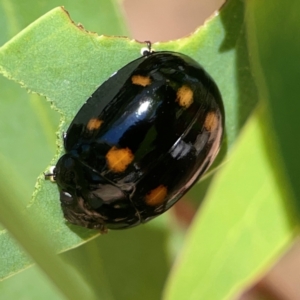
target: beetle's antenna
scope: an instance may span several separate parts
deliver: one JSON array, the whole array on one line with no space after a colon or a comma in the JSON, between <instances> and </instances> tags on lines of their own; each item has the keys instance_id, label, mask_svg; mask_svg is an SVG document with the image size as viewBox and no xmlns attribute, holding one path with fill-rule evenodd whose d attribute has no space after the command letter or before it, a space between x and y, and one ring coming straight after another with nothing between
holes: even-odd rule
<instances>
[{"instance_id":1,"label":"beetle's antenna","mask_svg":"<svg viewBox=\"0 0 300 300\"><path fill-rule=\"evenodd\" d=\"M146 44L149 52L150 54L152 51L151 47L152 49L152 45L151 41L145 41Z\"/></svg>"},{"instance_id":2,"label":"beetle's antenna","mask_svg":"<svg viewBox=\"0 0 300 300\"><path fill-rule=\"evenodd\" d=\"M55 174L56 176L54 169L55 171L55 166L51 166L49 169L49 171L50 172L44 173L45 180L50 180L52 182L56 182L55 178Z\"/></svg>"},{"instance_id":3,"label":"beetle's antenna","mask_svg":"<svg viewBox=\"0 0 300 300\"><path fill-rule=\"evenodd\" d=\"M152 52L153 54L152 45L151 41L145 41L145 42L147 46L148 47L144 47L141 49L141 53L143 56L147 56L151 54Z\"/></svg>"}]
</instances>

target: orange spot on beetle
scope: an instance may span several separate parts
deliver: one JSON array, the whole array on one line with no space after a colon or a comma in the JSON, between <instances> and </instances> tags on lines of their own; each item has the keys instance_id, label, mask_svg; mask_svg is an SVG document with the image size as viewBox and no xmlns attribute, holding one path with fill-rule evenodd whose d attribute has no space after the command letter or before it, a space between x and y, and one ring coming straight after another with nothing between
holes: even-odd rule
<instances>
[{"instance_id":1,"label":"orange spot on beetle","mask_svg":"<svg viewBox=\"0 0 300 300\"><path fill-rule=\"evenodd\" d=\"M148 205L153 206L157 206L163 203L163 202L167 195L167 187L163 185L159 185L159 186L147 193L145 197L145 201Z\"/></svg>"},{"instance_id":2,"label":"orange spot on beetle","mask_svg":"<svg viewBox=\"0 0 300 300\"><path fill-rule=\"evenodd\" d=\"M91 131L99 129L103 122L103 121L96 118L91 118L93 119L90 119L86 126L89 131Z\"/></svg>"},{"instance_id":3,"label":"orange spot on beetle","mask_svg":"<svg viewBox=\"0 0 300 300\"><path fill-rule=\"evenodd\" d=\"M151 82L152 82L150 77L148 76L137 75L133 75L131 78L133 84L137 85L144 86L144 87L151 84Z\"/></svg>"},{"instance_id":4,"label":"orange spot on beetle","mask_svg":"<svg viewBox=\"0 0 300 300\"><path fill-rule=\"evenodd\" d=\"M210 132L214 131L217 127L219 122L218 118L215 112L213 111L212 111L207 114L204 122L204 126L206 130Z\"/></svg>"},{"instance_id":5,"label":"orange spot on beetle","mask_svg":"<svg viewBox=\"0 0 300 300\"><path fill-rule=\"evenodd\" d=\"M188 86L184 85L177 90L177 95L176 102L178 102L180 106L185 107L183 108L188 108L193 102L193 92Z\"/></svg>"},{"instance_id":6,"label":"orange spot on beetle","mask_svg":"<svg viewBox=\"0 0 300 300\"><path fill-rule=\"evenodd\" d=\"M117 173L122 172L124 172L128 166L133 160L134 159L134 155L133 154L129 148L123 148L119 149L115 146L110 149L106 155L106 158L108 166L110 170Z\"/></svg>"}]
</instances>

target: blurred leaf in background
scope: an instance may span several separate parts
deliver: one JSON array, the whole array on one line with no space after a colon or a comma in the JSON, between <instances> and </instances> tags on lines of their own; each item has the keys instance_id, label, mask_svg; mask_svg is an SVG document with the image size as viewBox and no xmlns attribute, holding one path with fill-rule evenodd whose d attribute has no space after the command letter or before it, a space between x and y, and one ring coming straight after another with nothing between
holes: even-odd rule
<instances>
[{"instance_id":1,"label":"blurred leaf in background","mask_svg":"<svg viewBox=\"0 0 300 300\"><path fill-rule=\"evenodd\" d=\"M289 147L280 148L282 140L288 146L296 135L297 119L293 117L292 138L283 130L276 136L269 118L269 107L264 100L274 101L271 119L278 128L284 128L279 121L279 103L288 87L290 99L299 94L294 81L290 84L288 72L297 80L297 71L292 62L296 60L292 35L296 23L290 9L285 6L285 15L290 16L281 39L277 39L276 26L272 20L282 14L280 2L273 2L270 16L267 5L253 1L245 7L243 1L231 0L224 7L221 12L190 36L171 42L154 44L155 50L173 50L189 55L201 63L217 82L223 95L226 113L226 133L221 153L214 167L220 169L208 193L213 172L206 176L205 184L198 184L187 196L199 204L206 193L207 197L190 230L181 254L172 270L165 292L166 299L230 299L262 274L290 241L296 224L293 209L294 184L290 186L284 170L289 170L292 184L297 176L297 169L291 164L294 152L289 153L287 161L281 159L281 150L288 154ZM62 151L61 135L82 104L97 86L122 66L139 56L140 44L123 38L109 38L85 31L71 22L64 10L57 8L48 13L27 28L0 49L0 71L28 89L46 97L61 114L61 125L58 137L59 155ZM3 138L0 143L3 182L9 182L4 191L18 189L16 199L12 201L1 197L2 207L11 207L13 216L0 214L0 219L16 238L17 227L32 239L17 239L23 247L34 250L30 254L34 258L41 242L50 243L58 252L75 247L98 234L92 231L65 224L60 210L56 186L40 178L34 197L30 202L30 196L36 177L45 169L55 152L55 132L58 125L58 113L49 109L49 103L34 94L28 94L16 84L1 78L1 106ZM111 232L61 256L65 262L60 268L71 269L90 294L105 299L157 299L162 291L173 256L180 252L183 243L178 243L175 254L168 251L181 232L173 218L168 214L144 226L125 231ZM124 35L126 26L114 1L95 1L81 3L64 3L75 22L81 22L87 29L103 34ZM54 2L30 5L6 0L0 8L4 42L44 13L58 5ZM0 236L0 274L4 278L32 264L3 229ZM17 298L19 289L8 287L21 280L40 281L38 274L29 270L1 283L0 288L10 298ZM23 291L31 299L48 290L51 298L55 292L48 286L41 290ZM296 116L297 106L289 105L290 111L285 112L285 125L289 115ZM26 227L26 217L19 209L20 201L32 220ZM263 33L266 20L270 20L266 29L270 34L263 44L256 42L266 37ZM264 49L281 49L273 53L274 59L270 61ZM277 70L285 70L284 77L272 69L274 61L278 62ZM42 267L47 274L52 274L58 266ZM70 285L57 285L66 297ZM280 56L286 49L285 59L290 58L286 66ZM241 132L241 137L230 157L231 149ZM31 229L34 225L43 231L43 235ZM261 103L259 109L255 110L259 98ZM252 115L244 131L243 126ZM278 78L273 82L265 79ZM247 42L247 36L250 47L250 56ZM258 68L268 62L262 70ZM249 57L254 71L250 68ZM267 75L266 70L274 71Z\"/></svg>"},{"instance_id":2,"label":"blurred leaf in background","mask_svg":"<svg viewBox=\"0 0 300 300\"><path fill-rule=\"evenodd\" d=\"M0 144L0 152L1 174L9 178L11 189L18 189L20 197L14 201L21 202L25 206L29 204L37 177L47 166L57 150L55 141L59 120L59 114L51 108L44 98L34 94L28 93L17 84L1 76L0 81L0 125L2 134ZM72 16L75 22L84 22L88 29L109 35L127 35L126 25L123 20L122 13L115 1L92 1L78 2L70 1L64 2ZM2 1L0 8L0 44L3 44L36 19L61 3L57 1L32 2L14 1ZM1 299L18 299L26 297L30 299L39 299L48 295L52 300L54 296L59 297L48 281L46 281L38 269L34 268L5 281L0 284ZM3 277L22 269L31 263L28 257L22 253L19 248L3 228L0 234L1 271ZM34 58L32 53L29 57Z\"/></svg>"}]
</instances>

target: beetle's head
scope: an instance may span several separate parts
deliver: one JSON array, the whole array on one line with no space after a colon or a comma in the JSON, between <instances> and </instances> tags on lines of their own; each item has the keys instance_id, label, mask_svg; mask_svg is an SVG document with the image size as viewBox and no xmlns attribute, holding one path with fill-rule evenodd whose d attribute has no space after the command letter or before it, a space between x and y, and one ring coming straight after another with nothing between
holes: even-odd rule
<instances>
[{"instance_id":1,"label":"beetle's head","mask_svg":"<svg viewBox=\"0 0 300 300\"><path fill-rule=\"evenodd\" d=\"M52 176L59 188L61 205L65 218L71 223L85 227L95 229L99 229L103 232L106 232L106 228L122 228L132 226L139 222L139 216L132 204L127 193L113 183L109 181L99 173L70 154L65 154L59 160L53 170ZM49 174L45 175L50 177Z\"/></svg>"}]
</instances>

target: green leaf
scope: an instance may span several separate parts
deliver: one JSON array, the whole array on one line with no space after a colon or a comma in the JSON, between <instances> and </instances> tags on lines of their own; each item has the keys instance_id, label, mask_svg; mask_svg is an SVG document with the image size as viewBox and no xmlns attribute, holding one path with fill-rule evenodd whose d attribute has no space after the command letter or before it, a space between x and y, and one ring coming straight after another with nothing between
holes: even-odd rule
<instances>
[{"instance_id":1,"label":"green leaf","mask_svg":"<svg viewBox=\"0 0 300 300\"><path fill-rule=\"evenodd\" d=\"M108 235L101 236L86 244L63 254L63 258L71 265L88 279L91 285L98 295L103 294L103 290L108 292L103 299L108 299L109 295L114 299L138 299L142 296L144 300L160 299L164 284L168 274L169 266L168 254L166 250L166 243L168 236L167 232L162 228L147 225L133 228L131 230L117 231L111 231ZM152 222L157 223L157 219Z\"/></svg>"},{"instance_id":2,"label":"green leaf","mask_svg":"<svg viewBox=\"0 0 300 300\"><path fill-rule=\"evenodd\" d=\"M47 278L43 272L39 271L37 266L24 270L24 271L0 283L0 290L2 299L13 299L17 300L21 299L40 300L38 299L49 300L65 300L66 298L61 295L53 286L47 282Z\"/></svg>"},{"instance_id":3,"label":"green leaf","mask_svg":"<svg viewBox=\"0 0 300 300\"><path fill-rule=\"evenodd\" d=\"M17 215L5 214L3 208L0 212L0 220L11 230L12 226L17 225L20 231L26 238L24 227L28 228L22 212L29 203L37 176L43 171L56 151L55 134L58 124L58 113L50 109L50 104L36 94L29 94L17 84L1 76L0 81L0 116L1 120L0 129L2 133L0 144L0 159L1 169L0 180L7 183L5 187L1 184L0 195L1 208L8 202L14 206L13 210ZM103 0L98 1L90 0L80 4L72 2L68 7L77 17L84 16L81 20L85 19L89 29L96 30L105 34L125 34L126 28L122 21L121 16L113 1ZM15 34L43 13L62 2L56 1L48 1L37 4L34 0L30 6L29 0L25 3L15 0L3 2L0 6L0 44ZM1 226L0 237L0 279L16 273L32 264L31 260L15 243L15 242ZM44 219L40 211L30 217L36 222L34 226L39 227L39 219ZM9 190L18 190L18 197L8 198L3 195ZM39 241L39 236L35 236L35 247L39 250L38 243L43 243L43 239ZM18 241L27 244L32 243L30 238ZM97 4L101 7L100 11L94 9ZM32 236L33 232L29 231L28 236ZM40 233L44 226L40 224ZM52 227L50 223L43 225ZM86 239L81 236L80 241ZM44 260L48 259L44 253ZM112 22L108 27L107 22ZM48 241L52 240L47 236ZM30 215L33 210L29 210Z\"/></svg>"},{"instance_id":4,"label":"green leaf","mask_svg":"<svg viewBox=\"0 0 300 300\"><path fill-rule=\"evenodd\" d=\"M128 35L128 30L123 18L121 11L118 5L118 0L87 0L83 3L79 2L75 3L71 0L65 0L63 4L71 15L74 22L81 22L89 31L99 32L99 34L112 35ZM58 0L44 1L37 2L32 0L29 0L25 2L20 0L10 0L8 1L2 1L0 7L0 23L1 27L0 44L2 45L12 37L18 33L32 22L44 14L56 7L62 5L62 2Z\"/></svg>"},{"instance_id":5,"label":"green leaf","mask_svg":"<svg viewBox=\"0 0 300 300\"><path fill-rule=\"evenodd\" d=\"M61 114L62 123L58 135L59 152L54 159L53 164L62 152L61 134L66 128L82 104L96 88L114 72L132 60L140 56L140 49L143 45L125 38L98 36L74 25L63 9L58 8L51 11L28 27L6 44L0 48L0 71L7 77L16 81L29 90L45 96ZM226 134L218 164L233 144L248 116L257 102L257 94L249 68L243 23L243 3L237 0L231 0L221 13L213 18L191 36L179 40L166 43L158 43L153 46L155 50L171 50L185 53L200 62L215 79L219 86L224 99L225 108L227 116L226 123ZM74 247L96 235L96 232L69 225L64 221L61 213L57 188L54 184L44 181L42 175L39 179L36 191L30 205L27 210L57 251L62 251ZM29 262L18 258L18 262L14 267L14 271L24 268ZM8 264L1 276L5 277L11 269ZM4 248L0 262L7 254L10 249ZM3 216L0 211L0 220L5 220L8 216ZM18 218L13 221L19 222Z\"/></svg>"},{"instance_id":6,"label":"green leaf","mask_svg":"<svg viewBox=\"0 0 300 300\"><path fill-rule=\"evenodd\" d=\"M44 234L42 224L37 225L38 219L33 219L29 211L24 211L23 205L13 200L20 198L19 189L10 189L9 177L3 176L3 169L0 168L0 184L1 196L7 201L2 201L1 206L1 213L7 218L2 218L3 224L10 229L10 231L28 253L33 256L35 260L44 271L46 271L48 276L63 293L70 299L81 299L85 297L89 299L95 299L97 298L94 293L85 282L81 278L80 274L74 272L67 266L62 264L62 259L55 254L52 240L46 238ZM15 263L19 264L23 256L18 256L15 261L9 261L13 267ZM4 267L4 271L11 271L11 269L6 270L5 260L3 260L3 264L0 265ZM5 254L11 259L8 252ZM4 244L3 247L8 246Z\"/></svg>"},{"instance_id":7,"label":"green leaf","mask_svg":"<svg viewBox=\"0 0 300 300\"><path fill-rule=\"evenodd\" d=\"M233 299L248 285L267 270L286 246L292 239L297 220L285 201L291 197L286 191L287 184L280 176L281 167L276 156L268 154L276 148L272 142L266 142L266 137L274 136L265 120L266 110L260 109L251 118L235 148L230 155L229 161L216 176L205 203L195 219L187 237L183 250L172 273L166 288L165 299Z\"/></svg>"},{"instance_id":8,"label":"green leaf","mask_svg":"<svg viewBox=\"0 0 300 300\"><path fill-rule=\"evenodd\" d=\"M279 1L263 1L256 0L247 2L247 17L249 30L249 43L252 54L252 65L263 100L267 102L280 152L282 160L286 169L286 175L291 185L296 200L295 207L300 213L300 187L299 183L300 171L300 161L299 157L300 149L299 131L300 125L299 117L300 107L300 103L299 99L300 91L299 79L300 73L300 61L299 57L300 49L300 37L298 17L298 13L300 10L300 2L296 0L289 1L288 5Z\"/></svg>"},{"instance_id":9,"label":"green leaf","mask_svg":"<svg viewBox=\"0 0 300 300\"><path fill-rule=\"evenodd\" d=\"M299 91L299 60L300 42L298 30L298 20L296 12L300 9L300 1L293 1L288 5L281 1L263 1L255 0L245 2L245 21L253 74L260 97L261 106L253 116L243 131L239 140L223 168L215 177L201 210L198 214L187 237L183 250L172 272L165 291L165 299L235 299L243 290L263 276L293 240L299 220L299 143L296 137L298 134L300 105L298 99Z\"/></svg>"}]
</instances>

